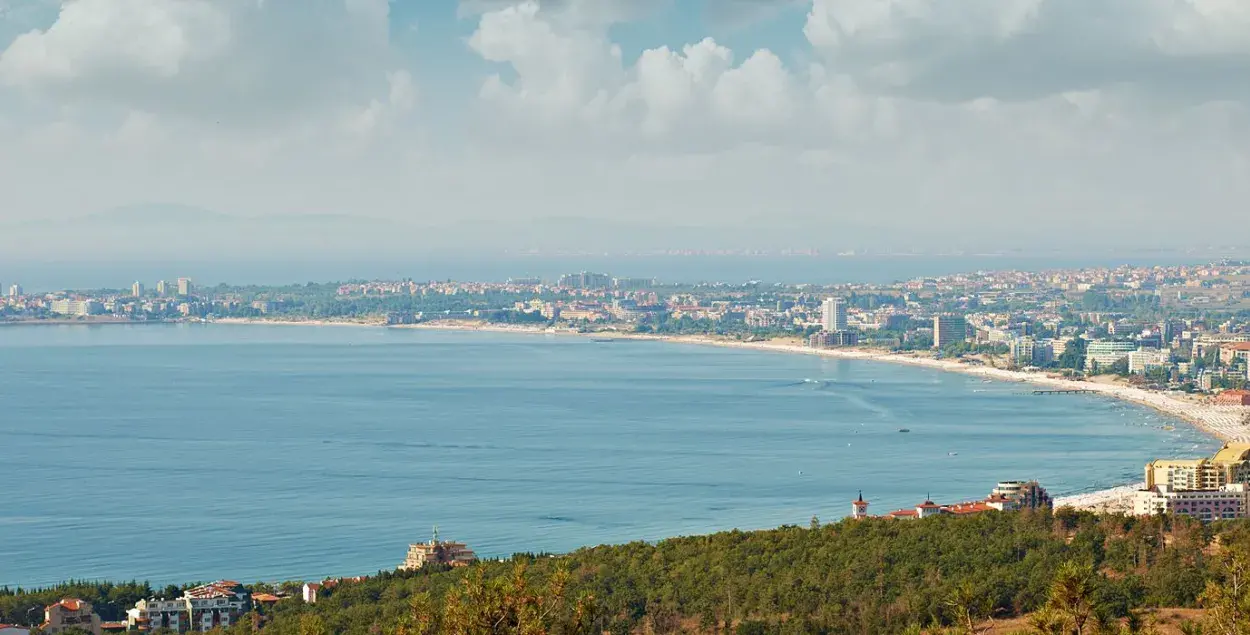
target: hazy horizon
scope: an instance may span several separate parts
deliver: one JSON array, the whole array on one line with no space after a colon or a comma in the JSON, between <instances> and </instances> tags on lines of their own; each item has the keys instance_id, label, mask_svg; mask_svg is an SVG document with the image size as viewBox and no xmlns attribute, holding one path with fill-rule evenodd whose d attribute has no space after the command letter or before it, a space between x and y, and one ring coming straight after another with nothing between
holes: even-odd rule
<instances>
[{"instance_id":1,"label":"hazy horizon","mask_svg":"<svg viewBox=\"0 0 1250 635\"><path fill-rule=\"evenodd\" d=\"M1241 80L1250 68L1250 8L1217 0L1142 2L1040 0L336 0L0 0L0 234L5 261L111 262L224 259L328 259L494 258L517 253L619 253L673 250L968 251L1129 253L1145 249L1250 248L1243 217L1250 194L1250 91Z\"/></svg>"}]
</instances>

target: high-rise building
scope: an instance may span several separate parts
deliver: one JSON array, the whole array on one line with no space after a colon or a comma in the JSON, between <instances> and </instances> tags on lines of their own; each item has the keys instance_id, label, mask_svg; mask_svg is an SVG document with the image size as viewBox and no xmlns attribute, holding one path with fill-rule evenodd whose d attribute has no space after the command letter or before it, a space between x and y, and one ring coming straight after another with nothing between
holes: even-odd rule
<instances>
[{"instance_id":1,"label":"high-rise building","mask_svg":"<svg viewBox=\"0 0 1250 635\"><path fill-rule=\"evenodd\" d=\"M10 286L8 295L12 300L23 295L23 290L20 284L14 284Z\"/></svg>"},{"instance_id":2,"label":"high-rise building","mask_svg":"<svg viewBox=\"0 0 1250 635\"><path fill-rule=\"evenodd\" d=\"M141 282L137 281L132 284L132 296L138 298L143 297L144 293L144 286Z\"/></svg>"},{"instance_id":3,"label":"high-rise building","mask_svg":"<svg viewBox=\"0 0 1250 635\"><path fill-rule=\"evenodd\" d=\"M168 295L168 283L164 280L159 280L156 286L156 291L159 297L164 297Z\"/></svg>"},{"instance_id":4,"label":"high-rise building","mask_svg":"<svg viewBox=\"0 0 1250 635\"><path fill-rule=\"evenodd\" d=\"M824 300L822 307L822 324L823 330L831 332L847 330L847 321L846 302L844 298L838 297L832 297Z\"/></svg>"},{"instance_id":5,"label":"high-rise building","mask_svg":"<svg viewBox=\"0 0 1250 635\"><path fill-rule=\"evenodd\" d=\"M583 271L575 274L566 274L560 277L558 282L558 286L570 289L605 289L610 288L612 284L612 279L610 275Z\"/></svg>"},{"instance_id":6,"label":"high-rise building","mask_svg":"<svg viewBox=\"0 0 1250 635\"><path fill-rule=\"evenodd\" d=\"M192 281L188 278L179 278L177 282L178 286L178 296L190 296L192 293Z\"/></svg>"},{"instance_id":7,"label":"high-rise building","mask_svg":"<svg viewBox=\"0 0 1250 635\"><path fill-rule=\"evenodd\" d=\"M967 341L967 322L965 317L961 315L938 315L934 317L933 338L933 347L940 349L952 343Z\"/></svg>"}]
</instances>

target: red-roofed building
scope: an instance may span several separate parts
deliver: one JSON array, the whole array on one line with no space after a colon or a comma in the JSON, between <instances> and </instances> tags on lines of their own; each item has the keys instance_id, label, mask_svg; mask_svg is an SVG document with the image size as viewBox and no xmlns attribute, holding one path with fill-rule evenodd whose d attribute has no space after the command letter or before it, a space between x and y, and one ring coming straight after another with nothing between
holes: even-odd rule
<instances>
[{"instance_id":1,"label":"red-roofed building","mask_svg":"<svg viewBox=\"0 0 1250 635\"><path fill-rule=\"evenodd\" d=\"M1250 364L1250 342L1234 342L1220 345L1219 352L1219 360L1221 364L1230 365L1237 359Z\"/></svg>"},{"instance_id":2,"label":"red-roofed building","mask_svg":"<svg viewBox=\"0 0 1250 635\"><path fill-rule=\"evenodd\" d=\"M85 601L74 598L65 598L54 604L45 607L45 621L40 627L41 632L54 635L70 628L76 628L97 635L102 634L100 617L94 613L92 605Z\"/></svg>"},{"instance_id":3,"label":"red-roofed building","mask_svg":"<svg viewBox=\"0 0 1250 635\"><path fill-rule=\"evenodd\" d=\"M1250 391L1246 390L1225 390L1214 397L1214 403L1218 405L1245 406L1250 406Z\"/></svg>"},{"instance_id":4,"label":"red-roofed building","mask_svg":"<svg viewBox=\"0 0 1250 635\"><path fill-rule=\"evenodd\" d=\"M1014 511L1022 509L1048 508L1053 504L1047 492L1035 481L1006 481L999 483L990 496L982 500L945 505L940 505L928 500L912 509L897 510L886 514L884 518L899 519L922 519L947 514L963 516L991 511ZM863 501L862 492L859 499L853 503L853 518L867 518L867 503Z\"/></svg>"},{"instance_id":5,"label":"red-roofed building","mask_svg":"<svg viewBox=\"0 0 1250 635\"><path fill-rule=\"evenodd\" d=\"M304 602L310 604L317 603L318 595L322 588L322 583L310 582L312 583L305 583L302 588L302 597Z\"/></svg>"}]
</instances>

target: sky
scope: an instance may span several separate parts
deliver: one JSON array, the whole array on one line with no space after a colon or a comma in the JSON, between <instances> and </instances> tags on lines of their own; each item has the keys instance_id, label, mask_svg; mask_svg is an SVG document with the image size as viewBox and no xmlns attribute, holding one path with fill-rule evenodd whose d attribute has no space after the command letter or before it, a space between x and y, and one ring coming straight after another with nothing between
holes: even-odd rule
<instances>
[{"instance_id":1,"label":"sky","mask_svg":"<svg viewBox=\"0 0 1250 635\"><path fill-rule=\"evenodd\" d=\"M169 0L0 0L0 251L12 258L66 251L81 256L271 253L310 247L352 254L419 250L491 253L529 249L784 248L1108 248L1250 243L1250 80L1250 3L1243 0Z\"/></svg>"}]
</instances>

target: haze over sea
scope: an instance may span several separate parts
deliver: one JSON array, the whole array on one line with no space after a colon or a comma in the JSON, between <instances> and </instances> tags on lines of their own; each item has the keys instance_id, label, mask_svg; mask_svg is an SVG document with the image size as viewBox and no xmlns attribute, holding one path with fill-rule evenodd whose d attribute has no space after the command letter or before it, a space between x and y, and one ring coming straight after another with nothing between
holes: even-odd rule
<instances>
[{"instance_id":1,"label":"haze over sea","mask_svg":"<svg viewBox=\"0 0 1250 635\"><path fill-rule=\"evenodd\" d=\"M445 332L405 329L184 324L129 326L24 326L0 328L0 442L6 493L0 509L0 585L44 585L70 578L146 579L160 583L214 579L271 580L371 573L401 562L409 542L427 539L433 525L488 557L739 528L759 528L841 518L860 488L876 513L917 504L927 495L946 503L985 495L997 480L1037 478L1056 495L1134 482L1151 457L1207 453L1218 444L1187 426L1135 406L1091 396L1033 396L1025 386L890 364L641 341L602 343L571 336Z\"/></svg>"},{"instance_id":2,"label":"haze over sea","mask_svg":"<svg viewBox=\"0 0 1250 635\"><path fill-rule=\"evenodd\" d=\"M333 280L366 279L464 280L503 281L511 277L538 276L552 281L565 273L587 270L605 272L620 276L651 277L665 283L742 282L750 281L822 284L851 283L887 283L924 276L938 276L982 270L1039 270L1160 263L1169 264L1208 262L1228 254L1162 254L1158 253L1108 254L1098 250L1095 254L904 256L863 255L851 257L829 256L524 256L441 258L374 259L354 258L346 262L329 253L312 261L295 257L264 261L242 258L205 261L177 261L165 259L134 262L115 261L63 262L6 261L0 252L0 284L20 283L29 291L50 291L67 289L126 288L136 279L152 285L160 278L190 277L202 286L220 283L274 285Z\"/></svg>"}]
</instances>

